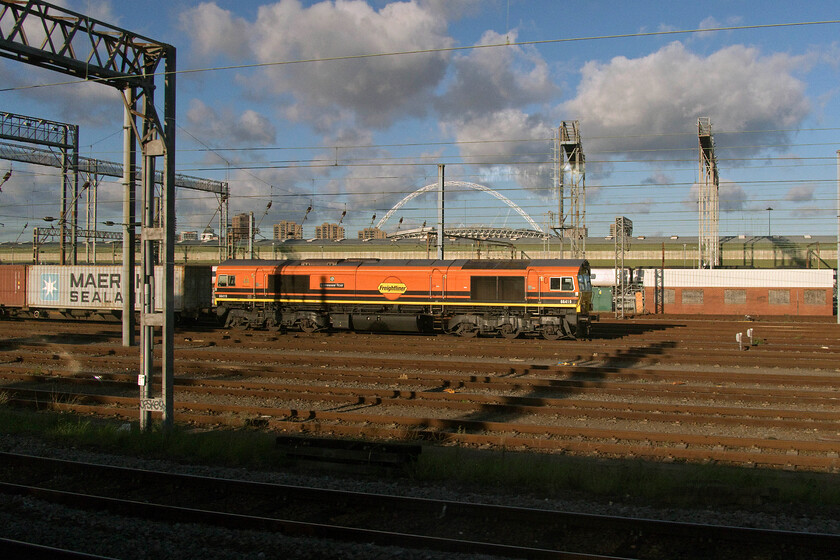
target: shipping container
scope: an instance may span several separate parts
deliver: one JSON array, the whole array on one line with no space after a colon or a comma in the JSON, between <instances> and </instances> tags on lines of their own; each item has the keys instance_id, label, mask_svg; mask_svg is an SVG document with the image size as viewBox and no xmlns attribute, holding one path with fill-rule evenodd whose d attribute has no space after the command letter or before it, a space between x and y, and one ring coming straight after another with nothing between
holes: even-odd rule
<instances>
[{"instance_id":1,"label":"shipping container","mask_svg":"<svg viewBox=\"0 0 840 560\"><path fill-rule=\"evenodd\" d=\"M14 309L21 308L25 305L27 276L26 273L26 265L0 265L0 315L6 314L7 310L10 308Z\"/></svg>"},{"instance_id":2,"label":"shipping container","mask_svg":"<svg viewBox=\"0 0 840 560\"><path fill-rule=\"evenodd\" d=\"M30 311L43 310L54 310L72 315L84 314L76 312L114 312L123 310L124 297L121 265L30 265L28 269L26 304ZM211 289L210 266L174 266L174 312L191 314L210 307ZM153 281L155 311L161 311L163 302L163 267L157 266ZM140 267L135 267L135 310L141 310L142 275Z\"/></svg>"}]
</instances>

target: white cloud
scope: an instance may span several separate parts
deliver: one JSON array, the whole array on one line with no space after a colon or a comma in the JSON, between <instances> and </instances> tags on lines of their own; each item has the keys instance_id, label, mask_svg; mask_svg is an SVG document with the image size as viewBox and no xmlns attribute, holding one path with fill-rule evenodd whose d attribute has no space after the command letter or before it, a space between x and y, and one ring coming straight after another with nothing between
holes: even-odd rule
<instances>
[{"instance_id":1,"label":"white cloud","mask_svg":"<svg viewBox=\"0 0 840 560\"><path fill-rule=\"evenodd\" d=\"M641 184L646 185L669 185L673 183L674 179L669 175L661 172L657 172L642 180Z\"/></svg>"},{"instance_id":2,"label":"white cloud","mask_svg":"<svg viewBox=\"0 0 840 560\"><path fill-rule=\"evenodd\" d=\"M447 24L436 13L414 1L389 3L377 11L362 0L323 1L305 8L299 0L283 0L259 8L255 21L247 22L212 4L202 4L193 15L198 14L208 22L208 26L191 26L186 29L196 46L206 50L209 56L223 52L231 57L243 56L245 49L241 44L217 43L217 34L235 29L237 35L247 38L257 63L275 65L261 70L260 79L248 79L247 85L254 96L290 95L295 104L286 114L300 120L317 121L335 114L353 118L364 127L387 127L401 116L423 116L428 106L422 100L431 93L444 76L448 55L444 53L424 53L352 59L342 57L428 50L452 46L453 40L445 34ZM332 58L340 60L286 64L284 63Z\"/></svg>"},{"instance_id":3,"label":"white cloud","mask_svg":"<svg viewBox=\"0 0 840 560\"><path fill-rule=\"evenodd\" d=\"M737 45L722 49L706 57L696 56L677 41L650 55L635 59L616 57L606 63L590 62L584 66L576 98L564 105L564 113L582 121L582 128L592 140L587 145L598 150L626 151L642 148L653 150L696 146L696 136L686 135L682 141L667 135L677 131L695 132L697 117L710 117L715 131L778 130L776 138L768 138L766 144L774 144L788 135L780 130L796 128L811 110L804 84L792 74L806 61L802 58L781 54L762 56L757 49ZM720 136L715 138L718 145L725 145L726 137ZM630 134L639 134L638 138L626 138Z\"/></svg>"},{"instance_id":4,"label":"white cloud","mask_svg":"<svg viewBox=\"0 0 840 560\"><path fill-rule=\"evenodd\" d=\"M722 212L727 212L743 210L747 207L748 197L746 192L741 185L730 181L720 181L718 194L719 202L719 210ZM697 209L700 191L700 185L696 183L691 186L689 200L685 201L685 205L693 209Z\"/></svg>"},{"instance_id":5,"label":"white cloud","mask_svg":"<svg viewBox=\"0 0 840 560\"><path fill-rule=\"evenodd\" d=\"M799 185L791 188L787 193L784 200L796 202L806 202L814 200L815 186L813 185Z\"/></svg>"},{"instance_id":6,"label":"white cloud","mask_svg":"<svg viewBox=\"0 0 840 560\"><path fill-rule=\"evenodd\" d=\"M454 58L452 65L455 75L446 92L442 95L437 104L444 115L482 115L510 108L519 108L535 103L545 103L559 95L560 89L552 82L547 64L535 50L510 46L502 47L479 48ZM506 37L489 30L481 38L479 45L505 44ZM514 32L509 40L517 41Z\"/></svg>"},{"instance_id":7,"label":"white cloud","mask_svg":"<svg viewBox=\"0 0 840 560\"><path fill-rule=\"evenodd\" d=\"M123 105L118 91L108 85L91 82L65 83L74 81L54 72L20 63L0 61L0 73L3 77L4 87L13 88L21 88L15 93L25 97L28 102L43 105L43 110L30 110L28 116L75 124L84 129L111 125L122 122L123 114ZM44 84L54 84L62 81L61 85L40 86Z\"/></svg>"},{"instance_id":8,"label":"white cloud","mask_svg":"<svg viewBox=\"0 0 840 560\"><path fill-rule=\"evenodd\" d=\"M723 23L713 16L709 16L701 21L698 26L698 29L713 29L738 26L742 23L742 18L739 16L729 16ZM707 39L720 36L721 31L702 31L691 36L690 40L701 39Z\"/></svg>"},{"instance_id":9,"label":"white cloud","mask_svg":"<svg viewBox=\"0 0 840 560\"><path fill-rule=\"evenodd\" d=\"M186 121L192 134L212 144L223 140L223 144L227 146L242 146L269 145L274 143L276 136L276 128L268 118L252 110L247 110L237 116L232 109L227 108L215 109L196 99L192 99L186 115Z\"/></svg>"},{"instance_id":10,"label":"white cloud","mask_svg":"<svg viewBox=\"0 0 840 560\"><path fill-rule=\"evenodd\" d=\"M380 147L367 147L375 144L372 132L353 128L346 128L325 139L325 145L344 146L326 156L330 159L335 158L341 161L361 161L369 163L362 166L352 166L339 177L335 177L318 186L318 192L327 195L321 198L328 204L319 206L317 216L335 221L346 203L347 211L364 216L363 221L368 221L374 212L378 214L377 221L400 200L410 193L423 186L423 179L415 179L424 175L424 170L418 166L404 166L394 167L387 164L393 155L387 150ZM383 161L382 165L376 165L376 161Z\"/></svg>"},{"instance_id":11,"label":"white cloud","mask_svg":"<svg viewBox=\"0 0 840 560\"><path fill-rule=\"evenodd\" d=\"M483 167L494 168L507 167L510 174L515 174L521 186L539 191L546 195L551 186L551 174L552 164L544 162L550 161L550 138L556 134L543 115L532 115L518 109L509 108L497 112L480 115L471 115L464 119L451 122L446 125L447 132L453 135L457 141L463 143L459 148L464 161ZM514 139L521 140L534 139L534 142L498 142L499 139Z\"/></svg>"},{"instance_id":12,"label":"white cloud","mask_svg":"<svg viewBox=\"0 0 840 560\"><path fill-rule=\"evenodd\" d=\"M212 57L212 55L221 55L233 60L240 60L251 55L249 44L250 37L249 30L250 25L245 19L234 16L232 12L222 9L212 2L203 2L197 6L183 12L179 19L180 26L190 37L193 43L192 56L199 60Z\"/></svg>"},{"instance_id":13,"label":"white cloud","mask_svg":"<svg viewBox=\"0 0 840 560\"><path fill-rule=\"evenodd\" d=\"M423 8L447 20L453 20L477 13L481 10L482 3L486 4L486 0L460 0L456 1L448 0L418 0L418 4Z\"/></svg>"}]
</instances>

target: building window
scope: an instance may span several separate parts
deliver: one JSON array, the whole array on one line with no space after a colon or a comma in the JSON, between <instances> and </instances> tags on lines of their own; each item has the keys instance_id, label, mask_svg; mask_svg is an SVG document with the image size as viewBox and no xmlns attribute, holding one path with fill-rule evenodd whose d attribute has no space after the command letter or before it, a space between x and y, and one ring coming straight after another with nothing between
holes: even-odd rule
<instances>
[{"instance_id":1,"label":"building window","mask_svg":"<svg viewBox=\"0 0 840 560\"><path fill-rule=\"evenodd\" d=\"M682 290L682 304L695 304L702 305L704 302L704 290Z\"/></svg>"},{"instance_id":2,"label":"building window","mask_svg":"<svg viewBox=\"0 0 840 560\"><path fill-rule=\"evenodd\" d=\"M734 289L727 289L724 293L724 300L725 304L735 305L742 304L746 304L746 290Z\"/></svg>"},{"instance_id":3,"label":"building window","mask_svg":"<svg viewBox=\"0 0 840 560\"><path fill-rule=\"evenodd\" d=\"M826 295L826 291L817 289L804 289L804 303L807 305L825 305L827 300Z\"/></svg>"},{"instance_id":4,"label":"building window","mask_svg":"<svg viewBox=\"0 0 840 560\"><path fill-rule=\"evenodd\" d=\"M770 305L790 305L790 291L785 289L770 289L768 295L768 300Z\"/></svg>"}]
</instances>

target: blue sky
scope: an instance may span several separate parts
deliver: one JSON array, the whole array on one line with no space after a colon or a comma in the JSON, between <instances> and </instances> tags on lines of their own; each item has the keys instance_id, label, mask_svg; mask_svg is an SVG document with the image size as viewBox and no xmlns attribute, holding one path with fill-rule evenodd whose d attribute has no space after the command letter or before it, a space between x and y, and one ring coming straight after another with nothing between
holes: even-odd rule
<instances>
[{"instance_id":1,"label":"blue sky","mask_svg":"<svg viewBox=\"0 0 840 560\"><path fill-rule=\"evenodd\" d=\"M616 215L632 219L635 234L697 236L697 117L711 118L721 181L720 235L836 235L837 219L837 150L840 146L840 24L777 25L840 20L837 2L808 1L795 6L778 2L563 2L550 0L276 1L118 1L66 0L65 7L176 46L178 54L177 172L230 182L232 214L254 210L265 237L271 237L271 225L285 218L300 222L311 205L304 236L311 237L317 224L342 220L348 236L382 218L400 199L437 179L437 164L446 163L446 179L482 184L510 198L542 226L557 206L552 186L551 141L561 121L579 121L586 163L586 220L591 236L604 236ZM80 125L81 156L121 162L122 108L115 89L90 83L29 89L34 85L65 81L63 77L0 58L0 110ZM14 170L0 195L0 241L30 240L32 225L59 212L58 170L0 160L0 171ZM526 222L498 199L467 188L447 193L447 224L528 227ZM215 198L194 191L178 190L178 231L218 227ZM427 194L410 200L383 228L391 230L435 223L435 195ZM106 177L99 189L99 220L120 220L121 187ZM388 53L404 53L370 58L280 64L285 62Z\"/></svg>"}]
</instances>

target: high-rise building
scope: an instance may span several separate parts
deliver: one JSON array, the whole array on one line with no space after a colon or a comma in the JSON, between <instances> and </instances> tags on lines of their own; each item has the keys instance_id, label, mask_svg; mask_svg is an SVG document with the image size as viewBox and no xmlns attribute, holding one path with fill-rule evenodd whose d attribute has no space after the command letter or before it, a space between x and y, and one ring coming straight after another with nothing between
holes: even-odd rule
<instances>
[{"instance_id":1,"label":"high-rise building","mask_svg":"<svg viewBox=\"0 0 840 560\"><path fill-rule=\"evenodd\" d=\"M251 214L247 213L241 213L236 215L232 219L232 223L229 229L229 234L233 243L241 239L248 239L249 235L250 227Z\"/></svg>"},{"instance_id":2,"label":"high-rise building","mask_svg":"<svg viewBox=\"0 0 840 560\"><path fill-rule=\"evenodd\" d=\"M198 240L198 231L182 231L180 234L180 241L194 241Z\"/></svg>"},{"instance_id":3,"label":"high-rise building","mask_svg":"<svg viewBox=\"0 0 840 560\"><path fill-rule=\"evenodd\" d=\"M358 234L358 238L363 240L372 239L386 239L388 234L384 231L376 227L369 227L359 231Z\"/></svg>"},{"instance_id":4,"label":"high-rise building","mask_svg":"<svg viewBox=\"0 0 840 560\"><path fill-rule=\"evenodd\" d=\"M326 223L315 227L315 238L320 239L339 240L345 238L345 228L335 223Z\"/></svg>"},{"instance_id":5,"label":"high-rise building","mask_svg":"<svg viewBox=\"0 0 840 560\"><path fill-rule=\"evenodd\" d=\"M302 225L291 221L282 221L274 225L274 233L273 237L275 240L296 239L302 239Z\"/></svg>"}]
</instances>

